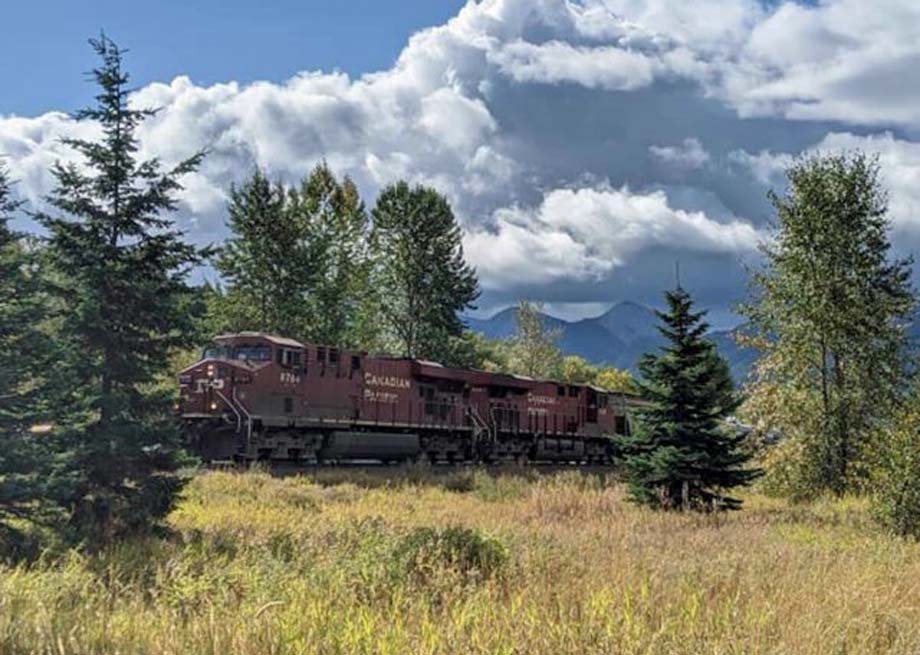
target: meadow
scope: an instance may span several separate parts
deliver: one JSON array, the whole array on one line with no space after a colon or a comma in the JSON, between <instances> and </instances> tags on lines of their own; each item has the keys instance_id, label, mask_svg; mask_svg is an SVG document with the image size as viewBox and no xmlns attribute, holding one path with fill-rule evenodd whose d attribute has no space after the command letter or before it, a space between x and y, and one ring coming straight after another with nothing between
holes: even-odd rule
<instances>
[{"instance_id":1,"label":"meadow","mask_svg":"<svg viewBox=\"0 0 920 655\"><path fill-rule=\"evenodd\" d=\"M745 497L745 510L727 515L662 515L627 504L620 486L610 477L571 470L561 472L406 469L322 470L302 475L274 476L264 472L210 472L195 476L169 520L170 533L116 545L96 555L78 554L0 569L0 653L164 653L168 654L365 653L623 654L920 653L920 546L885 535L873 527L863 501L849 499L794 506L754 494Z\"/></svg>"}]
</instances>

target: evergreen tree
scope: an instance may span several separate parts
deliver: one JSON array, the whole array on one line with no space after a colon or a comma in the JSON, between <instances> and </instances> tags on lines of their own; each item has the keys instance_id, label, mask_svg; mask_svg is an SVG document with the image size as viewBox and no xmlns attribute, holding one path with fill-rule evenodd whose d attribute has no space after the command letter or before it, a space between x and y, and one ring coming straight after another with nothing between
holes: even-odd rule
<instances>
[{"instance_id":1,"label":"evergreen tree","mask_svg":"<svg viewBox=\"0 0 920 655\"><path fill-rule=\"evenodd\" d=\"M462 337L463 325L458 313L472 306L479 294L475 271L464 260L460 229L446 198L432 189L421 186L411 187L404 181L383 189L372 213L378 269L376 281L381 292L380 308L386 329L394 336L401 354L410 357L448 361L456 349L453 340Z\"/></svg>"},{"instance_id":2,"label":"evergreen tree","mask_svg":"<svg viewBox=\"0 0 920 655\"><path fill-rule=\"evenodd\" d=\"M46 317L39 276L33 251L27 245L25 238L9 229L9 221L18 204L12 200L10 185L5 169L0 166L0 555L13 556L25 554L28 543L24 520L34 525L60 520L61 513L53 501L55 480L51 474L49 440L40 423L48 418L44 409L48 383L41 373L50 370L47 340L39 330Z\"/></svg>"},{"instance_id":3,"label":"evergreen tree","mask_svg":"<svg viewBox=\"0 0 920 655\"><path fill-rule=\"evenodd\" d=\"M95 106L76 113L76 119L96 121L103 132L99 141L69 139L64 141L83 158L82 165L57 163L52 170L58 184L47 199L60 215L38 214L38 219L48 229L48 257L53 266L53 290L64 309L58 336L61 346L55 373L73 382L61 402L68 412L57 421L56 435L72 455L76 485L66 501L75 534L92 541L150 527L171 508L180 484L173 472L179 464L179 432L169 416L170 396L156 390L154 382L168 367L170 352L185 345L192 328L188 308L190 291L185 282L189 269L200 262L202 253L184 242L166 213L176 210L180 177L196 169L203 155L199 153L164 172L157 160L138 161L137 127L156 112L128 106L128 74L122 70L122 51L104 35L90 42L102 62L92 75L99 88Z\"/></svg>"},{"instance_id":4,"label":"evergreen tree","mask_svg":"<svg viewBox=\"0 0 920 655\"><path fill-rule=\"evenodd\" d=\"M911 261L890 258L886 193L880 184L877 160L858 153L850 155L818 155L801 158L787 172L789 187L785 196L770 195L777 212L776 236L763 247L767 266L753 276L754 298L742 311L749 317L756 333L753 341L765 351L757 364L746 413L764 432L779 431L786 437L779 453L793 453L791 461L777 461L770 471L783 471L785 491L803 496L826 490L841 494L866 482L882 445L877 442L908 388L910 361L906 348L905 332L914 311L914 295L910 283Z\"/></svg>"},{"instance_id":5,"label":"evergreen tree","mask_svg":"<svg viewBox=\"0 0 920 655\"><path fill-rule=\"evenodd\" d=\"M739 509L740 501L725 495L725 491L750 483L760 472L743 468L751 456L741 446L742 437L729 434L719 423L737 408L739 399L734 389L727 363L718 354L713 344L703 338L709 326L702 320L705 312L692 312L692 299L686 291L679 287L666 295L669 311L658 315L663 324L658 329L668 342L660 354L646 353L640 364L641 373L640 392L652 405L640 413L638 429L634 435L620 438L630 496L635 502L662 509Z\"/></svg>"}]
</instances>

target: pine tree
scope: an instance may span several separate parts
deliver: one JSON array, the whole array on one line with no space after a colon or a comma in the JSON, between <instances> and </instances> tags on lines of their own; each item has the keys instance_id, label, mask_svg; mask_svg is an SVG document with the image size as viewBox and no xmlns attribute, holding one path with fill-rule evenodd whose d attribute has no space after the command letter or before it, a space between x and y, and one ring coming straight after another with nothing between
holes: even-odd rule
<instances>
[{"instance_id":1,"label":"pine tree","mask_svg":"<svg viewBox=\"0 0 920 655\"><path fill-rule=\"evenodd\" d=\"M463 324L458 313L472 306L479 294L475 271L464 260L460 230L447 199L432 189L421 186L410 187L406 182L400 182L383 189L372 213L378 268L376 281L381 292L381 312L387 330L394 336L401 354L410 357L447 361L456 354L455 340L463 336Z\"/></svg>"},{"instance_id":2,"label":"pine tree","mask_svg":"<svg viewBox=\"0 0 920 655\"><path fill-rule=\"evenodd\" d=\"M840 495L867 483L878 453L885 449L879 439L907 392L911 365L906 334L916 304L910 280L912 260L891 258L886 194L880 183L878 161L861 153L805 156L787 170L789 188L785 196L770 195L777 214L776 236L763 246L766 266L753 275L754 298L742 311L751 320L756 342L762 349L745 409L751 420L765 431L780 431L785 437L771 471L785 471L781 491L806 496L827 490ZM784 461L782 453L796 453Z\"/></svg>"},{"instance_id":3,"label":"pine tree","mask_svg":"<svg viewBox=\"0 0 920 655\"><path fill-rule=\"evenodd\" d=\"M48 435L42 433L40 422L47 419L45 404L47 382L41 372L50 370L48 343L39 326L47 319L34 249L27 246L26 239L9 228L9 221L18 204L12 200L10 183L5 170L0 165L0 555L12 557L28 554L31 546L27 531L33 526L57 522L61 517L60 508L52 502L57 490L50 461L51 451Z\"/></svg>"},{"instance_id":4,"label":"pine tree","mask_svg":"<svg viewBox=\"0 0 920 655\"><path fill-rule=\"evenodd\" d=\"M706 312L693 312L691 295L679 287L665 295L670 311L658 315L663 324L658 329L668 342L660 354L646 353L640 364L641 373L640 392L652 405L640 414L638 429L634 435L620 438L630 496L635 502L662 509L739 509L741 502L723 492L749 483L759 475L759 471L743 468L751 457L742 447L742 437L729 434L720 424L739 404L727 364L718 354L713 344L703 337L709 327L702 319Z\"/></svg>"},{"instance_id":5,"label":"pine tree","mask_svg":"<svg viewBox=\"0 0 920 655\"><path fill-rule=\"evenodd\" d=\"M68 505L73 533L92 542L112 536L149 528L172 507L180 482L173 473L179 464L179 433L169 414L170 396L157 391L153 383L168 367L170 352L185 345L193 326L187 310L190 292L185 282L189 269L199 263L204 253L185 243L166 214L176 209L181 176L196 170L204 153L198 153L165 172L157 160L138 161L136 129L156 111L129 107L128 74L122 70L122 50L105 36L89 41L102 62L92 75L99 88L95 106L76 113L76 119L96 121L103 132L99 141L64 140L83 159L82 165L57 163L52 170L58 184L46 200L61 213L37 215L48 231L48 251L54 292L65 310L57 337L62 346L56 374L73 381L62 401L67 410L57 424L56 434L72 455L76 484L72 495L61 500Z\"/></svg>"}]
</instances>

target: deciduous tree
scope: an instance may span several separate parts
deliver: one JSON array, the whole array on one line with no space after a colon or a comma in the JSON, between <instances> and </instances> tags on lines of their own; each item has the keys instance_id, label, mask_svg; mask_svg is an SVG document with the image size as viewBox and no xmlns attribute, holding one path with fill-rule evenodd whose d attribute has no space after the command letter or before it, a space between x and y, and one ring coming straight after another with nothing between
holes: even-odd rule
<instances>
[{"instance_id":1,"label":"deciduous tree","mask_svg":"<svg viewBox=\"0 0 920 655\"><path fill-rule=\"evenodd\" d=\"M562 375L562 356L558 343L561 333L560 329L547 327L542 305L521 299L516 310L516 333L509 339L510 351L509 364L512 372L531 377L546 379L555 379Z\"/></svg>"},{"instance_id":2,"label":"deciduous tree","mask_svg":"<svg viewBox=\"0 0 920 655\"><path fill-rule=\"evenodd\" d=\"M841 494L868 480L871 459L883 448L875 439L906 391L910 360L905 333L914 309L914 295L910 283L911 261L891 257L886 194L880 183L877 160L860 153L804 156L787 170L789 185L785 196L771 195L777 217L776 234L763 247L766 266L753 274L753 300L743 309L756 332L752 340L765 351L756 367L748 411L763 431L781 432L788 442L782 450L793 458L773 468L783 474L792 493L814 493L825 489Z\"/></svg>"},{"instance_id":3,"label":"deciduous tree","mask_svg":"<svg viewBox=\"0 0 920 655\"><path fill-rule=\"evenodd\" d=\"M459 313L472 306L479 294L475 271L464 260L460 229L446 198L434 190L423 186L410 187L406 182L399 182L383 189L372 213L377 266L376 283L381 294L380 309L385 328L395 339L400 354L426 359L447 360L454 354L451 340L461 337L464 328Z\"/></svg>"}]
</instances>

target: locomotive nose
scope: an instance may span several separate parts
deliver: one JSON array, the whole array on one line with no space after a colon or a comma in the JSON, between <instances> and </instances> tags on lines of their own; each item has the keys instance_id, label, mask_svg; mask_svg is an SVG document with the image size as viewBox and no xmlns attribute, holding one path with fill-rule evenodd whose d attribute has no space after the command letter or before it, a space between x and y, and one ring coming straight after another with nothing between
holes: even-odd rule
<instances>
[{"instance_id":1,"label":"locomotive nose","mask_svg":"<svg viewBox=\"0 0 920 655\"><path fill-rule=\"evenodd\" d=\"M210 415L219 416L228 410L226 396L229 391L231 381L226 375L225 367L211 361L206 361L189 368L179 375L180 401L180 412L184 415Z\"/></svg>"}]
</instances>

